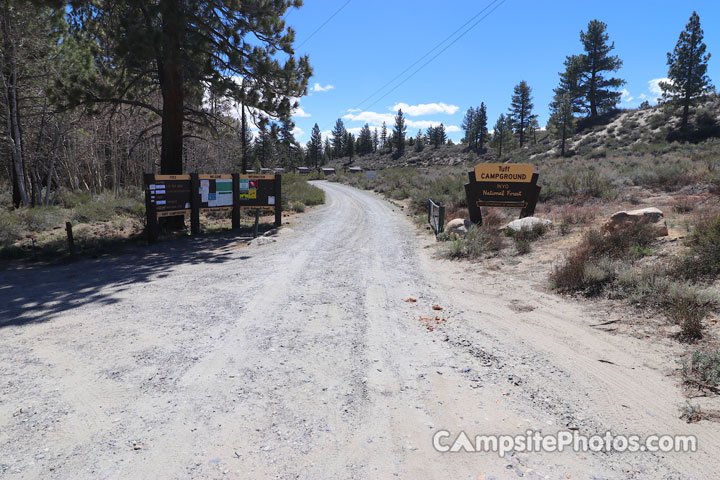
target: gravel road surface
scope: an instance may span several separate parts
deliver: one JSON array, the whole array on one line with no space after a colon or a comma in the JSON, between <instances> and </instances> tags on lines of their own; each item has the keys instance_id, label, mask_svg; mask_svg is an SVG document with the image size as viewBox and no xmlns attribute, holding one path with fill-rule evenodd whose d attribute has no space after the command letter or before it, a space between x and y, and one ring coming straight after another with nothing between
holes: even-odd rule
<instances>
[{"instance_id":1,"label":"gravel road surface","mask_svg":"<svg viewBox=\"0 0 720 480\"><path fill-rule=\"evenodd\" d=\"M317 182L327 192L327 204L311 210L274 237L246 243L231 237L216 236L163 243L121 256L48 267L16 268L0 272L0 478L124 479L167 478L310 479L541 478L545 479L716 478L720 467L720 429L710 422L688 425L677 418L682 398L670 364L642 340L610 335L589 325L604 320L578 303L542 292L543 277L531 282L466 263L434 259L428 236L420 233L399 208L373 194L336 184ZM433 448L433 433L445 429L453 435L523 434L530 429L551 433L569 429L583 433L690 434L698 436L697 453L512 452L503 458L494 453L440 453Z\"/></svg>"}]
</instances>

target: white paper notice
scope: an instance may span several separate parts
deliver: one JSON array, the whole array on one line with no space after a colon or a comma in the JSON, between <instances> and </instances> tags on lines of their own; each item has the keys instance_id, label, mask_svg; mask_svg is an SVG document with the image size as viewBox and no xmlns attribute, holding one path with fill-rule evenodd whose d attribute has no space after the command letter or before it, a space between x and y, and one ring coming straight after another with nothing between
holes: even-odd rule
<instances>
[{"instance_id":1,"label":"white paper notice","mask_svg":"<svg viewBox=\"0 0 720 480\"><path fill-rule=\"evenodd\" d=\"M275 205L275 196L268 196L268 205Z\"/></svg>"}]
</instances>

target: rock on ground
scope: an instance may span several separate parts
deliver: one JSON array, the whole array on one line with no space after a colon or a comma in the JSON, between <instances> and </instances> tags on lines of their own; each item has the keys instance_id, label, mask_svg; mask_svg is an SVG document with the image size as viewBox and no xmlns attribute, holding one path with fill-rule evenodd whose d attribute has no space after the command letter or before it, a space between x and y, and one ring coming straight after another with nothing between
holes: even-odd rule
<instances>
[{"instance_id":1,"label":"rock on ground","mask_svg":"<svg viewBox=\"0 0 720 480\"><path fill-rule=\"evenodd\" d=\"M464 235L467 231L471 224L470 220L460 219L454 219L446 224L444 231L448 233L453 233L461 235Z\"/></svg>"},{"instance_id":2,"label":"rock on ground","mask_svg":"<svg viewBox=\"0 0 720 480\"><path fill-rule=\"evenodd\" d=\"M657 236L668 236L668 228L662 211L655 207L649 207L647 208L625 211L620 211L613 214L604 224L603 230L607 232L611 232L624 229L641 224L647 224L652 226Z\"/></svg>"},{"instance_id":3,"label":"rock on ground","mask_svg":"<svg viewBox=\"0 0 720 480\"><path fill-rule=\"evenodd\" d=\"M553 226L553 222L549 220L538 217L526 217L520 219L514 220L508 223L503 229L510 229L514 231L530 230L538 226L551 227Z\"/></svg>"}]
</instances>

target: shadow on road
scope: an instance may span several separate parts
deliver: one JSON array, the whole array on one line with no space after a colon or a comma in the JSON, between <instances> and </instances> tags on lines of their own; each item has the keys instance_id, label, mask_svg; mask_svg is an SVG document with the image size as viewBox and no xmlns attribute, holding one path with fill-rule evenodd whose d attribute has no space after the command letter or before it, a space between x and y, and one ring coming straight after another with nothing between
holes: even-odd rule
<instances>
[{"instance_id":1,"label":"shadow on road","mask_svg":"<svg viewBox=\"0 0 720 480\"><path fill-rule=\"evenodd\" d=\"M173 240L146 247L140 247L124 255L102 257L96 260L85 260L57 265L39 266L22 265L0 271L0 328L47 321L60 313L90 304L105 305L117 302L113 294L123 290L132 284L147 282L166 276L171 267L181 264L197 264L220 263L229 261L238 241L247 241L250 237L228 233ZM247 260L247 256L233 256L232 260Z\"/></svg>"}]
</instances>

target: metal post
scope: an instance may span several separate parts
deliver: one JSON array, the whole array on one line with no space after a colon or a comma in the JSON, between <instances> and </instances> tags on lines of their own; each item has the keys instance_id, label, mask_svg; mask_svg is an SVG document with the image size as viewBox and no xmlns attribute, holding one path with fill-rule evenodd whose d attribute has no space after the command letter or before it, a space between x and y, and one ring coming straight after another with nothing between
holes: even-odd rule
<instances>
[{"instance_id":1,"label":"metal post","mask_svg":"<svg viewBox=\"0 0 720 480\"><path fill-rule=\"evenodd\" d=\"M440 205L439 210L439 218L437 228L437 233L442 233L444 229L445 211L445 207Z\"/></svg>"}]
</instances>

